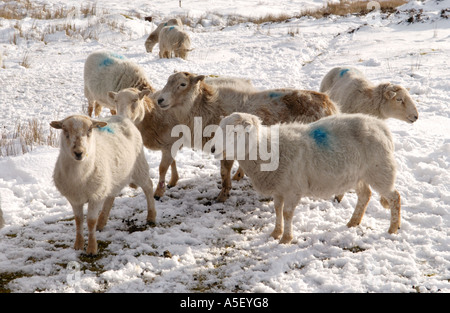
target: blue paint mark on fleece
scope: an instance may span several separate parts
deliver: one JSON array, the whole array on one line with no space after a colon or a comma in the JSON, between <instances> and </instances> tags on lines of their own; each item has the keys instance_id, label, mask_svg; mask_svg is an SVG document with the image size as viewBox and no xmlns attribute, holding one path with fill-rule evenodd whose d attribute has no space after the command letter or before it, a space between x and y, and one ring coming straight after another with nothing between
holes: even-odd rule
<instances>
[{"instance_id":1,"label":"blue paint mark on fleece","mask_svg":"<svg viewBox=\"0 0 450 313\"><path fill-rule=\"evenodd\" d=\"M122 60L126 58L122 55L112 52L111 54L110 52L110 56L114 58L120 59Z\"/></svg>"},{"instance_id":2,"label":"blue paint mark on fleece","mask_svg":"<svg viewBox=\"0 0 450 313\"><path fill-rule=\"evenodd\" d=\"M324 129L320 127L313 130L309 133L310 137L313 138L317 145L321 147L328 147L329 145L329 136L328 132Z\"/></svg>"},{"instance_id":3,"label":"blue paint mark on fleece","mask_svg":"<svg viewBox=\"0 0 450 313\"><path fill-rule=\"evenodd\" d=\"M282 96L284 94L277 92L271 92L270 91L269 96L271 99L276 98L278 98Z\"/></svg>"},{"instance_id":4,"label":"blue paint mark on fleece","mask_svg":"<svg viewBox=\"0 0 450 313\"><path fill-rule=\"evenodd\" d=\"M344 69L342 70L341 70L339 75L341 76L339 77L343 77L345 74L346 73L351 70L349 69Z\"/></svg>"},{"instance_id":5,"label":"blue paint mark on fleece","mask_svg":"<svg viewBox=\"0 0 450 313\"><path fill-rule=\"evenodd\" d=\"M112 134L114 134L114 130L109 126L107 124L107 126L99 128L97 128L98 130L102 132L106 132Z\"/></svg>"},{"instance_id":6,"label":"blue paint mark on fleece","mask_svg":"<svg viewBox=\"0 0 450 313\"><path fill-rule=\"evenodd\" d=\"M104 67L112 65L114 62L114 60L108 57L107 57L98 65L101 67L106 66Z\"/></svg>"},{"instance_id":7,"label":"blue paint mark on fleece","mask_svg":"<svg viewBox=\"0 0 450 313\"><path fill-rule=\"evenodd\" d=\"M169 27L169 30L173 30L175 27L176 26L173 26Z\"/></svg>"}]
</instances>

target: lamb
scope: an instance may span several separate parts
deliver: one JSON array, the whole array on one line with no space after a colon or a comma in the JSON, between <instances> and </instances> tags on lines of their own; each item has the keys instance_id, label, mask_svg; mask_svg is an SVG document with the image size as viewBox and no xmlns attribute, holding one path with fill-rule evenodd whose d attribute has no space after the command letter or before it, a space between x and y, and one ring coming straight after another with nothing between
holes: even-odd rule
<instances>
[{"instance_id":1,"label":"lamb","mask_svg":"<svg viewBox=\"0 0 450 313\"><path fill-rule=\"evenodd\" d=\"M145 47L147 52L150 53L152 52L153 48L159 40L159 35L162 28L166 26L177 26L183 30L183 26L181 20L178 18L174 18L160 23L157 27L149 36L146 40L145 43Z\"/></svg>"},{"instance_id":2,"label":"lamb","mask_svg":"<svg viewBox=\"0 0 450 313\"><path fill-rule=\"evenodd\" d=\"M278 133L262 125L262 121L256 116L243 113L233 113L220 122L220 132L216 132L211 150L219 159L228 154L236 159L237 151L227 151L227 140L241 125L241 132L245 129L246 141L241 144L245 147L244 157L238 162L250 178L255 189L265 195L273 196L276 215L276 224L271 236L277 239L282 235L279 243L289 243L293 240L292 229L292 220L295 208L302 197L326 198L336 194L341 194L355 187L358 198L355 210L347 226L351 228L360 224L371 195L371 187L381 195L381 204L391 210L389 233L396 233L400 226L400 195L394 186L396 174L396 166L392 137L385 123L377 118L362 114L342 114L325 117L320 120L307 125L299 123L284 124L272 126L278 128ZM278 167L272 171L264 171L263 166L266 162L261 160L259 148L263 144L269 145L277 151L279 156ZM249 157L253 154L254 158Z\"/></svg>"},{"instance_id":3,"label":"lamb","mask_svg":"<svg viewBox=\"0 0 450 313\"><path fill-rule=\"evenodd\" d=\"M408 91L402 86L389 83L382 83L376 86L367 80L364 76L358 69L349 67L335 67L322 80L320 88L320 92L326 92L329 96L340 108L341 112L346 113L362 113L372 115L382 119L395 118L410 123L414 123L418 118L418 111Z\"/></svg>"},{"instance_id":4,"label":"lamb","mask_svg":"<svg viewBox=\"0 0 450 313\"><path fill-rule=\"evenodd\" d=\"M155 92L149 81L144 71L135 63L127 59L123 56L112 52L104 51L99 51L91 54L86 58L84 69L84 91L85 95L88 100L88 115L91 116L95 106L95 116L99 115L103 106L108 107L113 115L116 113L114 104L108 101L107 93L110 91L118 91L125 88L132 87L142 90L145 89Z\"/></svg>"},{"instance_id":5,"label":"lamb","mask_svg":"<svg viewBox=\"0 0 450 313\"><path fill-rule=\"evenodd\" d=\"M133 183L143 188L147 201L147 222L151 224L155 223L156 215L152 182L149 176L149 167L144 155L142 138L138 130L129 119L119 116L113 116L103 121L97 121L81 115L72 115L60 121L54 121L50 123L51 127L63 130L61 138L60 151L54 170L53 177L56 188L65 196L71 205L75 216L76 228L76 238L74 247L77 251L83 249L84 244L83 233L83 205L88 202L87 221L89 233L88 245L86 252L93 255L97 254L97 246L95 230L102 230L105 226L116 195L129 183Z\"/></svg>"},{"instance_id":6,"label":"lamb","mask_svg":"<svg viewBox=\"0 0 450 313\"><path fill-rule=\"evenodd\" d=\"M118 93L110 93L111 100L115 102L120 114L130 117L141 132L146 147L153 150L162 150L162 157L159 169L159 181L155 194L155 198L161 198L165 191L165 176L170 165L171 167L171 178L167 187L175 186L179 178L176 168L175 158L176 150L172 156L172 146L179 138L170 136L174 126L181 124L186 125L194 136L194 117L200 117L202 122L201 128L202 134L208 125L218 125L221 117L236 111L248 111L261 117L266 124L273 124L281 121L288 122L294 121L311 122L338 112L335 106L325 94L311 91L291 90L277 90L258 92L253 87L236 89L230 87L231 85L214 86L205 82L205 76L192 74L187 72L179 72L170 76L166 85L159 93L158 100L145 97L145 92L139 92L135 90L124 90ZM223 202L228 198L231 187L230 173L234 160L221 162L222 189L217 200ZM203 135L201 144L203 148L210 138Z\"/></svg>"},{"instance_id":7,"label":"lamb","mask_svg":"<svg viewBox=\"0 0 450 313\"><path fill-rule=\"evenodd\" d=\"M166 26L161 29L159 36L159 58L172 58L172 51L175 57L179 57L183 59L187 59L187 54L191 49L191 44L189 36L183 29L177 26Z\"/></svg>"}]
</instances>

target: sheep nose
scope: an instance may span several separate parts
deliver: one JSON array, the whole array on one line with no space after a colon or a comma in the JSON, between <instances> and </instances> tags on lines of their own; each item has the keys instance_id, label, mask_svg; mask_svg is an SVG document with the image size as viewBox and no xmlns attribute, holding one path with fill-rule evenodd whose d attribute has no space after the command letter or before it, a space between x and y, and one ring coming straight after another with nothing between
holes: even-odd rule
<instances>
[{"instance_id":1,"label":"sheep nose","mask_svg":"<svg viewBox=\"0 0 450 313\"><path fill-rule=\"evenodd\" d=\"M164 102L164 98L159 98L157 101L159 105L163 103L161 102Z\"/></svg>"},{"instance_id":2,"label":"sheep nose","mask_svg":"<svg viewBox=\"0 0 450 313\"><path fill-rule=\"evenodd\" d=\"M75 156L76 161L77 160L81 160L82 158L83 153L81 152L74 152Z\"/></svg>"},{"instance_id":3,"label":"sheep nose","mask_svg":"<svg viewBox=\"0 0 450 313\"><path fill-rule=\"evenodd\" d=\"M211 148L211 153L215 153L215 147L214 144Z\"/></svg>"}]
</instances>

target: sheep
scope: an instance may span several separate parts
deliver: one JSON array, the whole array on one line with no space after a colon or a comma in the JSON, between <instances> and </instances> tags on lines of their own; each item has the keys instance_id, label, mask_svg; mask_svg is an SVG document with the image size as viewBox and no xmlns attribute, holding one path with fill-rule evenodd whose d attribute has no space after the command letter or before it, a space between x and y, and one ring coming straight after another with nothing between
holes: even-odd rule
<instances>
[{"instance_id":1,"label":"sheep","mask_svg":"<svg viewBox=\"0 0 450 313\"><path fill-rule=\"evenodd\" d=\"M414 102L405 88L399 85L394 85L388 82L380 84L376 86L367 80L364 76L358 69L349 67L336 67L326 74L321 83L320 92L326 92L333 101L339 106L342 113L362 113L372 115L382 119L395 118L410 123L414 123L418 118L418 112Z\"/></svg>"},{"instance_id":2,"label":"sheep","mask_svg":"<svg viewBox=\"0 0 450 313\"><path fill-rule=\"evenodd\" d=\"M105 51L99 51L91 54L86 58L84 69L84 92L88 102L88 115L91 116L95 106L95 116L99 115L103 106L110 108L113 115L115 114L115 106L108 101L107 92L112 91L118 91L125 88L134 87L141 90L146 89L154 91L144 71L135 63L116 53Z\"/></svg>"},{"instance_id":3,"label":"sheep","mask_svg":"<svg viewBox=\"0 0 450 313\"><path fill-rule=\"evenodd\" d=\"M166 85L158 94L159 96L152 95L152 99L145 97L145 92L130 90L109 94L118 108L119 114L131 117L143 136L144 144L149 149L162 151L162 156L159 168L159 181L154 197L158 199L165 193L165 176L170 165L172 172L168 187L175 186L179 178L174 157L171 152L173 144L180 139L171 136L171 132L174 126L181 124L188 126L193 137L195 117L200 117L202 121L202 135L208 125L218 125L221 117L236 111L248 111L261 117L266 124L272 124L282 121L288 122L292 121L311 122L331 114L336 114L338 110L325 94L311 91L293 90L276 90L259 92L252 88L233 89L228 85L216 86L205 83L205 75L197 75L186 72L179 72L170 76ZM228 198L231 187L230 173L234 160L221 162L222 189L216 200L222 202ZM202 147L207 143L209 137L203 136L201 142Z\"/></svg>"},{"instance_id":4,"label":"sheep","mask_svg":"<svg viewBox=\"0 0 450 313\"><path fill-rule=\"evenodd\" d=\"M232 113L220 122L220 131L216 132L211 150L217 159L226 155L236 159L237 151L227 151L227 139L241 128L246 136L245 141L237 143L245 147L244 156L238 161L251 180L252 184L257 191L265 195L273 196L276 216L275 227L271 235L275 240L281 237L280 243L289 243L293 240L292 229L292 220L295 208L302 197L326 198L332 195L343 193L351 188L355 188L358 198L355 210L347 226L351 228L360 224L371 195L371 187L381 195L381 204L392 211L388 233L395 234L400 226L400 195L394 186L396 174L396 164L394 156L394 147L390 131L382 120L363 114L340 114L326 117L307 125L299 123L279 124L270 127L262 125L262 120L254 115L242 113ZM271 171L266 171L263 167L266 161L262 161L260 148L262 144L269 146L277 152L279 157L278 166ZM272 130L277 126L277 132Z\"/></svg>"},{"instance_id":5,"label":"sheep","mask_svg":"<svg viewBox=\"0 0 450 313\"><path fill-rule=\"evenodd\" d=\"M153 48L159 40L159 35L162 28L166 26L172 26L174 25L179 27L179 28L183 29L183 25L180 19L178 18L174 18L166 21L161 22L157 27L149 36L146 40L145 43L145 47L147 52L150 53L152 52Z\"/></svg>"},{"instance_id":6,"label":"sheep","mask_svg":"<svg viewBox=\"0 0 450 313\"><path fill-rule=\"evenodd\" d=\"M177 26L166 26L161 29L159 36L159 58L172 58L172 51L175 57L179 57L183 59L187 59L187 54L191 49L191 44L189 36L183 29Z\"/></svg>"},{"instance_id":7,"label":"sheep","mask_svg":"<svg viewBox=\"0 0 450 313\"><path fill-rule=\"evenodd\" d=\"M76 228L76 237L74 249L79 250L83 249L84 244L83 233L83 205L88 202L87 221L89 233L88 245L86 250L87 254L95 255L97 251L97 246L95 230L102 230L106 223L116 195L129 183L134 183L142 188L147 200L147 221L150 225L155 223L156 215L152 182L149 176L149 167L144 155L142 138L138 130L129 119L119 116L113 116L102 121L94 120L86 116L74 115L59 121L53 121L49 124L54 128L63 130L60 142L60 152L54 169L53 178L55 186L71 205L75 216Z\"/></svg>"}]
</instances>

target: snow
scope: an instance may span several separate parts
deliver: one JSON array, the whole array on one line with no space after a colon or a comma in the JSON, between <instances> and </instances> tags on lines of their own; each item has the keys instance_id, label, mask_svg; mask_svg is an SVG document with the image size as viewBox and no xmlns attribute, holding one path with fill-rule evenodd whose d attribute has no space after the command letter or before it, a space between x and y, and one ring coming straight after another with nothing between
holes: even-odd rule
<instances>
[{"instance_id":1,"label":"snow","mask_svg":"<svg viewBox=\"0 0 450 313\"><path fill-rule=\"evenodd\" d=\"M230 198L224 203L214 202L220 187L219 163L211 157L184 148L176 158L181 181L157 203L157 226L145 226L146 208L143 191L125 188L116 200L107 227L96 235L101 249L97 258L89 258L74 250L75 230L72 208L53 186L52 171L60 149L44 145L36 147L29 153L0 157L0 202L6 225L0 232L0 278L6 279L0 287L15 292L450 292L450 65L450 20L440 17L441 10L450 7L450 1L412 1L401 8L399 14L381 15L379 23L367 23L367 18L358 16L294 19L281 23L226 25L226 15L262 16L268 13L297 13L303 9L321 6L323 1L206 1L176 1L97 1L97 8L108 9L93 16L76 15L65 20L0 19L0 52L3 56L4 68L0 68L0 128L3 135L12 132L17 122L35 118L46 123L73 114L82 113L87 106L83 91L83 64L88 54L99 49L108 49L124 55L142 66L156 89L161 89L174 69L216 75L246 77L259 89L290 87L317 90L324 75L334 66L356 66L373 82L389 81L409 87L419 111L419 119L414 125L391 119L386 121L393 134L398 165L397 186L402 198L402 226L397 235L387 234L390 213L381 206L375 192L360 226L350 229L346 227L356 203L356 195L350 191L339 204L329 199L319 200L303 199L296 209L293 225L294 239L292 245L281 245L269 236L275 224L273 201L256 194L247 178L233 184ZM160 60L156 53L145 53L144 40L156 25L134 17L133 13L154 16L156 22L177 14L198 18L203 16L205 21L187 27L194 49L187 60L177 59ZM157 182L160 153L147 150L146 154L155 188ZM79 31L71 35L62 30L40 37L47 27L67 22L74 24ZM80 6L79 1L42 0L36 2L50 8ZM423 9L421 22L407 23L412 11ZM11 38L19 26L29 38L19 37L15 44ZM27 53L30 66L19 65ZM172 257L163 257L168 250Z\"/></svg>"}]
</instances>

